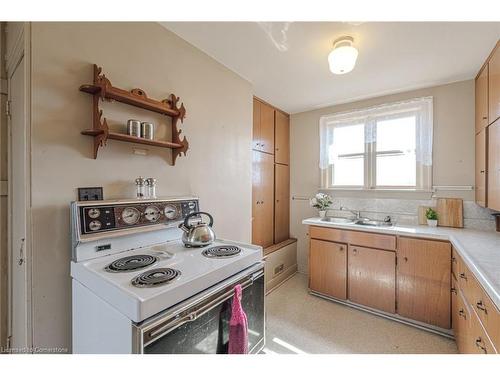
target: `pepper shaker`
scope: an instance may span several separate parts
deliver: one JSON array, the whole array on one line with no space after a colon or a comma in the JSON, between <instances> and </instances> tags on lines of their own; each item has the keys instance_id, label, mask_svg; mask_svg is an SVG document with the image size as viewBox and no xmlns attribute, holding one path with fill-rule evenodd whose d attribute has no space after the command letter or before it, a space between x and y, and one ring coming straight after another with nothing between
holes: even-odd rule
<instances>
[{"instance_id":1,"label":"pepper shaker","mask_svg":"<svg viewBox=\"0 0 500 375\"><path fill-rule=\"evenodd\" d=\"M146 197L146 183L145 179L140 176L135 180L136 188L136 194L137 198L141 199Z\"/></svg>"},{"instance_id":2,"label":"pepper shaker","mask_svg":"<svg viewBox=\"0 0 500 375\"><path fill-rule=\"evenodd\" d=\"M147 178L146 181L147 186L148 190L148 198L155 199L157 198L156 193L156 181L158 181L154 178Z\"/></svg>"}]
</instances>

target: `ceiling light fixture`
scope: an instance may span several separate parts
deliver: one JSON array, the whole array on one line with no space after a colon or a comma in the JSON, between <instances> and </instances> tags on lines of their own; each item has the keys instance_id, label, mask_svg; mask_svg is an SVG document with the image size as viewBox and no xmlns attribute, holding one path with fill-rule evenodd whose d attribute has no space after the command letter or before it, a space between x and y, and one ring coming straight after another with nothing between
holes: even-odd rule
<instances>
[{"instance_id":1,"label":"ceiling light fixture","mask_svg":"<svg viewBox=\"0 0 500 375\"><path fill-rule=\"evenodd\" d=\"M334 42L333 49L328 56L328 60L330 69L333 74L344 74L352 71L355 65L357 59L358 53L357 49L353 45L353 38L349 36L345 36L338 39Z\"/></svg>"}]
</instances>

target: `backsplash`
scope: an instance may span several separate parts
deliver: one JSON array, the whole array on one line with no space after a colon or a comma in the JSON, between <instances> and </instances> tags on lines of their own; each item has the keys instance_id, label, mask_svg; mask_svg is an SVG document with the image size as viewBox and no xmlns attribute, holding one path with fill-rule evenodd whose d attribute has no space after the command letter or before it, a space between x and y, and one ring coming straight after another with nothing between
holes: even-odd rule
<instances>
[{"instance_id":1,"label":"backsplash","mask_svg":"<svg viewBox=\"0 0 500 375\"><path fill-rule=\"evenodd\" d=\"M374 219L384 219L387 215L391 216L392 221L401 225L418 225L418 218L417 214L419 206L436 206L436 200L409 200L397 199L349 198L342 197L338 198L334 198L333 206L328 212L328 216L353 216L349 211L340 211L340 207L343 206L349 209L360 211L362 216ZM495 220L491 214L495 211L478 206L474 201L463 201L464 213L464 227L471 229L484 230L495 230Z\"/></svg>"}]
</instances>

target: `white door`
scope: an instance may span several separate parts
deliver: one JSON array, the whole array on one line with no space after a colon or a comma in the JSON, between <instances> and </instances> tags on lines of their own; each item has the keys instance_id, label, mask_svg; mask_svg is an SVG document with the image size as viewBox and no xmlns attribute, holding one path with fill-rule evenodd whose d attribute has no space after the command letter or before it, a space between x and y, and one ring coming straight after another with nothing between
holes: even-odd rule
<instances>
[{"instance_id":1,"label":"white door","mask_svg":"<svg viewBox=\"0 0 500 375\"><path fill-rule=\"evenodd\" d=\"M28 129L26 115L27 111L25 78L26 72L25 56L23 56L14 71L10 73L9 84L10 116L9 126L10 130L10 152L9 156L10 164L9 192L10 198L10 287L10 343L12 348L31 348L31 342L29 301L30 297L28 287L29 283L28 266L26 251L27 247L28 203L29 182L27 133Z\"/></svg>"}]
</instances>

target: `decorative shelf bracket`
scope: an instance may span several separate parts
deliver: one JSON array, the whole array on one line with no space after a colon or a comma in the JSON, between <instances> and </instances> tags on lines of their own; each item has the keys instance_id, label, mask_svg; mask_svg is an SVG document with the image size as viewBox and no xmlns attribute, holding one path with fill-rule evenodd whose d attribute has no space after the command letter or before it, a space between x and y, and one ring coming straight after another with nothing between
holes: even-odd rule
<instances>
[{"instance_id":1,"label":"decorative shelf bracket","mask_svg":"<svg viewBox=\"0 0 500 375\"><path fill-rule=\"evenodd\" d=\"M108 139L113 139L126 142L143 144L172 149L172 162L174 166L176 159L181 154L185 156L189 147L189 144L185 137L180 137L181 132L178 121L182 123L186 115L186 111L183 103L179 104L180 98L173 94L166 99L160 101L149 98L144 90L137 88L127 91L113 86L102 72L102 68L94 64L93 70L94 70L93 84L80 85L80 91L93 95L93 128L81 132L83 135L94 136L94 158L96 160L99 148L106 145ZM172 141L152 140L136 137L120 133L110 132L107 123L106 118L102 118L103 113L99 106L99 100L116 101L165 115L172 118Z\"/></svg>"}]
</instances>

